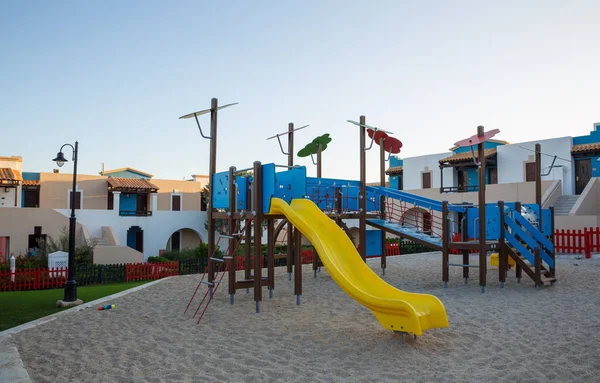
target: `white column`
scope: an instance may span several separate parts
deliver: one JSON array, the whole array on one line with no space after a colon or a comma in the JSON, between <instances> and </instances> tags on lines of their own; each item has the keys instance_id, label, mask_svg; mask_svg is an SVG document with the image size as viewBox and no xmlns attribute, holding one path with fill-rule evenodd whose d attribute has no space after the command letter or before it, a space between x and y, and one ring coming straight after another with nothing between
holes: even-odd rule
<instances>
[{"instance_id":1,"label":"white column","mask_svg":"<svg viewBox=\"0 0 600 383\"><path fill-rule=\"evenodd\" d=\"M156 212L158 209L158 194L156 193L151 193L151 210L152 212Z\"/></svg>"},{"instance_id":2,"label":"white column","mask_svg":"<svg viewBox=\"0 0 600 383\"><path fill-rule=\"evenodd\" d=\"M119 191L113 191L113 210L115 215L119 216L120 208L120 196L121 192Z\"/></svg>"},{"instance_id":3,"label":"white column","mask_svg":"<svg viewBox=\"0 0 600 383\"><path fill-rule=\"evenodd\" d=\"M22 185L20 185L15 188L17 194L16 195L16 207L19 207L19 209L22 205Z\"/></svg>"}]
</instances>

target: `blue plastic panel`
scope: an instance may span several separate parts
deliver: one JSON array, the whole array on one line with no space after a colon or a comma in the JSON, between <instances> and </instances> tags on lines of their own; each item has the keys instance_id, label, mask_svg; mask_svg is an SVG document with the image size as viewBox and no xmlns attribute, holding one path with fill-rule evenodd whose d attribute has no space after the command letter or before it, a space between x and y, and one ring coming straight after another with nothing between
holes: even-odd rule
<instances>
[{"instance_id":1,"label":"blue plastic panel","mask_svg":"<svg viewBox=\"0 0 600 383\"><path fill-rule=\"evenodd\" d=\"M381 230L366 230L366 244L367 242L366 251L366 257L378 256L382 255L382 234Z\"/></svg>"},{"instance_id":2,"label":"blue plastic panel","mask_svg":"<svg viewBox=\"0 0 600 383\"><path fill-rule=\"evenodd\" d=\"M247 210L247 188L248 178L243 176L236 176L237 189L237 210Z\"/></svg>"},{"instance_id":3,"label":"blue plastic panel","mask_svg":"<svg viewBox=\"0 0 600 383\"><path fill-rule=\"evenodd\" d=\"M300 198L304 198L307 190L306 173L306 167L298 167L285 171L279 172L275 174L275 197L280 198L290 203L292 199Z\"/></svg>"},{"instance_id":4,"label":"blue plastic panel","mask_svg":"<svg viewBox=\"0 0 600 383\"><path fill-rule=\"evenodd\" d=\"M268 164L262 165L262 190L263 194L262 199L262 207L263 213L269 213L270 208L271 197L275 195L275 163Z\"/></svg>"},{"instance_id":5,"label":"blue plastic panel","mask_svg":"<svg viewBox=\"0 0 600 383\"><path fill-rule=\"evenodd\" d=\"M336 205L336 189L340 190L342 194L341 199L342 210L346 212L349 211L358 211L359 206L358 201L358 197L360 189L358 181L308 177L307 184L306 196L310 199L322 210L333 210Z\"/></svg>"},{"instance_id":6,"label":"blue plastic panel","mask_svg":"<svg viewBox=\"0 0 600 383\"><path fill-rule=\"evenodd\" d=\"M228 195L229 179L229 171L225 171L227 172L215 173L213 176L212 184L213 194L211 197L212 208L221 208L225 209L229 207Z\"/></svg>"},{"instance_id":7,"label":"blue plastic panel","mask_svg":"<svg viewBox=\"0 0 600 383\"><path fill-rule=\"evenodd\" d=\"M500 210L498 206L490 205L486 205L485 209L486 221L486 240L498 240L500 237ZM467 208L468 232L468 236L474 240L479 238L479 208Z\"/></svg>"},{"instance_id":8,"label":"blue plastic panel","mask_svg":"<svg viewBox=\"0 0 600 383\"><path fill-rule=\"evenodd\" d=\"M542 212L542 234L547 237L551 236L552 234L552 213L550 209L543 209Z\"/></svg>"}]
</instances>

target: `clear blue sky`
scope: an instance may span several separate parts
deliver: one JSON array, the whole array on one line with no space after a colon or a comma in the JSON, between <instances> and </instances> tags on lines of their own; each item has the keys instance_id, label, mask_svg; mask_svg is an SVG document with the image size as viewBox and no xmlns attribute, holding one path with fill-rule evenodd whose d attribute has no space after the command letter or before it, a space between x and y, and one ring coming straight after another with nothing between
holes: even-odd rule
<instances>
[{"instance_id":1,"label":"clear blue sky","mask_svg":"<svg viewBox=\"0 0 600 383\"><path fill-rule=\"evenodd\" d=\"M55 166L50 161L64 142L80 141L80 173L96 174L104 162L106 169L130 166L155 174L156 178L180 179L208 171L208 142L201 139L193 120L177 120L180 115L209 107L212 96L222 103L240 102L219 114L218 171L230 166L247 167L254 161L286 163L276 143L264 138L287 129L288 122L312 126L296 134L297 150L319 134L329 132L334 140L323 156L325 177L358 178L358 129L344 121L366 115L368 123L393 131L404 144L403 157L446 151L457 140L474 134L478 124L502 130L498 138L513 142L588 133L600 118L600 3L596 1L260 1L101 1L0 1L0 128L2 140L0 155L23 155L25 171L50 171ZM374 149L368 155L368 180L378 180L378 155ZM309 176L316 173L308 158L297 161L308 166ZM209 127L207 115L200 120Z\"/></svg>"}]
</instances>

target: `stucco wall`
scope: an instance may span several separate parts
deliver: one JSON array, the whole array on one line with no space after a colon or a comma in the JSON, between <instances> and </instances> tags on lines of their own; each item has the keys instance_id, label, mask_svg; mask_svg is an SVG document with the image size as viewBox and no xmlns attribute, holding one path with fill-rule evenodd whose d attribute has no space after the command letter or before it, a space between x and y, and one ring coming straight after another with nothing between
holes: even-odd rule
<instances>
[{"instance_id":1,"label":"stucco wall","mask_svg":"<svg viewBox=\"0 0 600 383\"><path fill-rule=\"evenodd\" d=\"M127 246L105 246L99 245L95 247L93 261L96 264L104 264L127 263L137 263L144 262L144 258L143 254Z\"/></svg>"},{"instance_id":2,"label":"stucco wall","mask_svg":"<svg viewBox=\"0 0 600 383\"><path fill-rule=\"evenodd\" d=\"M486 202L491 203L501 200L508 202L519 201L523 203L535 203L535 182L521 182L519 183L514 183L486 185ZM459 203L466 202L476 204L478 203L478 192L456 193L440 193L438 189L419 189L417 190L405 190L413 194L422 196L440 201L446 200L451 203ZM542 181L542 196L553 182L551 181Z\"/></svg>"},{"instance_id":3,"label":"stucco wall","mask_svg":"<svg viewBox=\"0 0 600 383\"><path fill-rule=\"evenodd\" d=\"M498 173L498 183L507 183L522 182L526 179L524 162L534 161L534 154L535 144L540 143L542 152L554 156L554 155L569 161L565 161L557 158L555 166L560 164L561 168L553 168L549 175L542 177L542 180L562 180L563 194L574 194L574 185L573 162L571 158L572 137L563 137L553 139L534 141L501 146L497 147ZM542 154L541 159L542 173L547 173L554 157Z\"/></svg>"},{"instance_id":4,"label":"stucco wall","mask_svg":"<svg viewBox=\"0 0 600 383\"><path fill-rule=\"evenodd\" d=\"M181 207L182 211L189 211L194 210L199 211L201 207L201 193L203 189L202 183L198 182L185 181L152 179L151 182L159 187L158 196L158 210L166 211L171 209L171 194L181 194Z\"/></svg>"},{"instance_id":5,"label":"stucco wall","mask_svg":"<svg viewBox=\"0 0 600 383\"><path fill-rule=\"evenodd\" d=\"M172 234L176 231L186 228L193 230L198 233L204 243L208 239L205 227L207 216L206 212L192 211L181 211L177 212L163 211L156 211L150 216L138 217L132 216L120 217L117 210L81 210L76 212L78 221L87 227L91 237L101 238L102 234L102 226L112 227L115 236L121 244L127 244L127 230L133 226L139 226L143 231L143 240L144 260L151 256L158 256L159 250L165 249ZM61 209L57 211L67 217L70 213L69 209Z\"/></svg>"},{"instance_id":6,"label":"stucco wall","mask_svg":"<svg viewBox=\"0 0 600 383\"><path fill-rule=\"evenodd\" d=\"M6 157L0 156L0 168L10 168L15 170L22 171L22 157L18 156L16 156Z\"/></svg>"},{"instance_id":7,"label":"stucco wall","mask_svg":"<svg viewBox=\"0 0 600 383\"><path fill-rule=\"evenodd\" d=\"M72 189L72 174L50 173L40 173L40 208L64 209L68 208L68 191ZM106 177L89 175L77 175L77 190L83 192L82 205L82 209L99 209L106 210L108 205L108 185Z\"/></svg>"},{"instance_id":8,"label":"stucco wall","mask_svg":"<svg viewBox=\"0 0 600 383\"><path fill-rule=\"evenodd\" d=\"M6 236L10 237L10 251L16 255L20 252L24 254L28 251L28 243L29 235L34 233L34 226L42 226L42 233L57 239L63 226L68 228L68 218L65 216L51 209L41 209L5 208L7 209L0 209L0 236ZM78 232L80 229L80 225L78 225Z\"/></svg>"},{"instance_id":9,"label":"stucco wall","mask_svg":"<svg viewBox=\"0 0 600 383\"><path fill-rule=\"evenodd\" d=\"M442 153L406 158L403 159L403 186L404 190L418 189L422 189L422 173L426 171L431 171L432 175L431 179L432 183L432 188L440 188L440 175L439 160L451 156L452 152L445 152L447 153ZM444 186L453 186L454 182L453 177L453 172L452 168L446 168L444 171Z\"/></svg>"},{"instance_id":10,"label":"stucco wall","mask_svg":"<svg viewBox=\"0 0 600 383\"><path fill-rule=\"evenodd\" d=\"M0 208L11 208L19 206L17 199L17 192L20 192L20 187L16 188L17 187L10 187L0 186Z\"/></svg>"}]
</instances>

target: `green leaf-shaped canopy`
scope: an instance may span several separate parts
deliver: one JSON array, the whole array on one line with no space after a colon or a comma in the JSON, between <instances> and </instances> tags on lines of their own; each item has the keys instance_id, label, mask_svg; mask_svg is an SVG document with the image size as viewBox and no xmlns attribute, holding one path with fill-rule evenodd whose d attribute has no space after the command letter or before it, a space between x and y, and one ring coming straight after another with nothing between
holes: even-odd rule
<instances>
[{"instance_id":1,"label":"green leaf-shaped canopy","mask_svg":"<svg viewBox=\"0 0 600 383\"><path fill-rule=\"evenodd\" d=\"M317 154L318 150L318 145L321 144L321 153L326 149L328 145L332 140L329 134L324 134L324 135L316 137L313 141L309 143L302 149L297 153L298 157L307 157L313 154Z\"/></svg>"}]
</instances>

